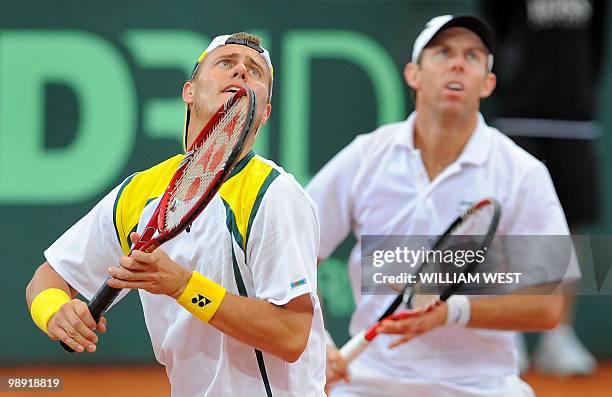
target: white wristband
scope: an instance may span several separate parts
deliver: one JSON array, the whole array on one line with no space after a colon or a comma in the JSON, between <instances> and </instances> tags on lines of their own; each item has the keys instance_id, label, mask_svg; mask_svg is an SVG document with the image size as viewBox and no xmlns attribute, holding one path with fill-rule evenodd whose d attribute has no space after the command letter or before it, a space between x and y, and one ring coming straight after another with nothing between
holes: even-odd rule
<instances>
[{"instance_id":1,"label":"white wristband","mask_svg":"<svg viewBox=\"0 0 612 397\"><path fill-rule=\"evenodd\" d=\"M330 333L325 329L325 334L326 344L329 345L334 346L332 347L337 347Z\"/></svg>"},{"instance_id":2,"label":"white wristband","mask_svg":"<svg viewBox=\"0 0 612 397\"><path fill-rule=\"evenodd\" d=\"M471 314L471 306L470 301L467 296L458 295L454 295L446 300L447 309L447 313L446 324L455 324L461 326L467 326L469 322Z\"/></svg>"}]
</instances>

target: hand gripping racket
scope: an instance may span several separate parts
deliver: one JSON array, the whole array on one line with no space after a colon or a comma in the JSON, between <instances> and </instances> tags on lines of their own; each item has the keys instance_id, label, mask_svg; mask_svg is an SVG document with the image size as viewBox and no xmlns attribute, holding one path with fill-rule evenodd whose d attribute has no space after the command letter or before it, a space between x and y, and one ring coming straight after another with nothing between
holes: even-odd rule
<instances>
[{"instance_id":1,"label":"hand gripping racket","mask_svg":"<svg viewBox=\"0 0 612 397\"><path fill-rule=\"evenodd\" d=\"M140 250L148 253L153 251L162 244L176 236L193 222L215 195L238 161L246 140L254 131L253 127L256 108L256 99L252 89L245 87L236 88L233 96L216 112L201 131L175 173L163 195L159 204L143 232L139 241L133 245L132 250ZM96 323L122 290L110 287L105 282L87 306ZM61 342L62 347L72 353L72 348Z\"/></svg>"},{"instance_id":2,"label":"hand gripping racket","mask_svg":"<svg viewBox=\"0 0 612 397\"><path fill-rule=\"evenodd\" d=\"M458 276L457 281L446 286L439 296L432 295L431 284L425 285L421 282L420 273L436 272L436 262L426 260L421 262L416 273L416 283L404 286L399 294L372 327L357 334L352 338L341 348L340 352L344 359L349 362L356 358L370 343L378 334L378 329L383 320L397 320L419 315L445 301L457 291L463 283ZM501 206L497 201L491 198L486 198L472 205L464 214L457 218L437 240L430 251L443 251L456 249L458 240L469 241L469 246L471 250L477 251L489 246L496 232L501 212ZM468 274L474 271L479 262L473 260L461 267L454 267L455 272ZM394 314L403 303L411 309ZM456 237L469 235L469 239Z\"/></svg>"}]
</instances>

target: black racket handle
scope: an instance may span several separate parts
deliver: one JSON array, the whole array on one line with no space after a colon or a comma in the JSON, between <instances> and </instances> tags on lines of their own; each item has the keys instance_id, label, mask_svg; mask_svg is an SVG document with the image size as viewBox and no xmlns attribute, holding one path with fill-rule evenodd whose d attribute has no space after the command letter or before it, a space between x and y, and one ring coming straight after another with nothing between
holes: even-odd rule
<instances>
[{"instance_id":1,"label":"black racket handle","mask_svg":"<svg viewBox=\"0 0 612 397\"><path fill-rule=\"evenodd\" d=\"M95 322L97 323L104 312L105 312L121 291L121 289L112 288L108 286L106 281L89 303L88 308ZM73 353L74 351L71 347L67 345L63 342L60 342L61 346L68 352Z\"/></svg>"}]
</instances>

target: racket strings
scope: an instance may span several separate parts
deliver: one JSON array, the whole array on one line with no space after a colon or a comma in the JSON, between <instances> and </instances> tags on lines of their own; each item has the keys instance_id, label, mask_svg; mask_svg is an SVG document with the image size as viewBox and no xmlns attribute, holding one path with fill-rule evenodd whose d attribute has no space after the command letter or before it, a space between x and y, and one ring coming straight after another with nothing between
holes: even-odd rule
<instances>
[{"instance_id":1,"label":"racket strings","mask_svg":"<svg viewBox=\"0 0 612 397\"><path fill-rule=\"evenodd\" d=\"M444 253L457 250L468 250L477 251L487 245L492 233L496 230L491 227L497 211L496 207L492 204L482 206L471 211L466 214L461 222L453 228L444 239L436 245L435 250L440 256ZM409 300L408 307L415 309L425 308L436 302L440 294L434 291L447 286L442 285L438 288L429 283L422 283L418 281L413 285ZM469 272L471 267L466 264L462 266L448 266L433 255L424 263L419 271L423 275L438 273L439 274L447 274L449 271L458 273ZM424 275L424 279L431 280L435 280L435 278L428 278Z\"/></svg>"},{"instance_id":2,"label":"racket strings","mask_svg":"<svg viewBox=\"0 0 612 397\"><path fill-rule=\"evenodd\" d=\"M184 172L175 184L171 200L164 215L164 226L166 230L170 230L178 226L184 218L204 196L211 186L217 181L219 173L223 171L230 156L237 142L240 138L242 129L246 122L248 114L248 101L247 97L241 97L233 106L229 107L223 115L212 128L209 134L200 145L196 145L189 155L193 158L186 164Z\"/></svg>"}]
</instances>

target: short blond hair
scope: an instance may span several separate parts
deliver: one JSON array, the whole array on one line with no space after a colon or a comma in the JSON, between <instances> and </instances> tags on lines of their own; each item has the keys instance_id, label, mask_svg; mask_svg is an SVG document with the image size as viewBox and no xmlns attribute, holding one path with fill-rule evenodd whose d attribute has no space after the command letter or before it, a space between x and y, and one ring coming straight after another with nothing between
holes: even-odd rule
<instances>
[{"instance_id":1,"label":"short blond hair","mask_svg":"<svg viewBox=\"0 0 612 397\"><path fill-rule=\"evenodd\" d=\"M230 35L230 38L235 39L241 40L245 40L250 43L260 46L262 42L262 38L256 35L246 32L238 32Z\"/></svg>"}]
</instances>

